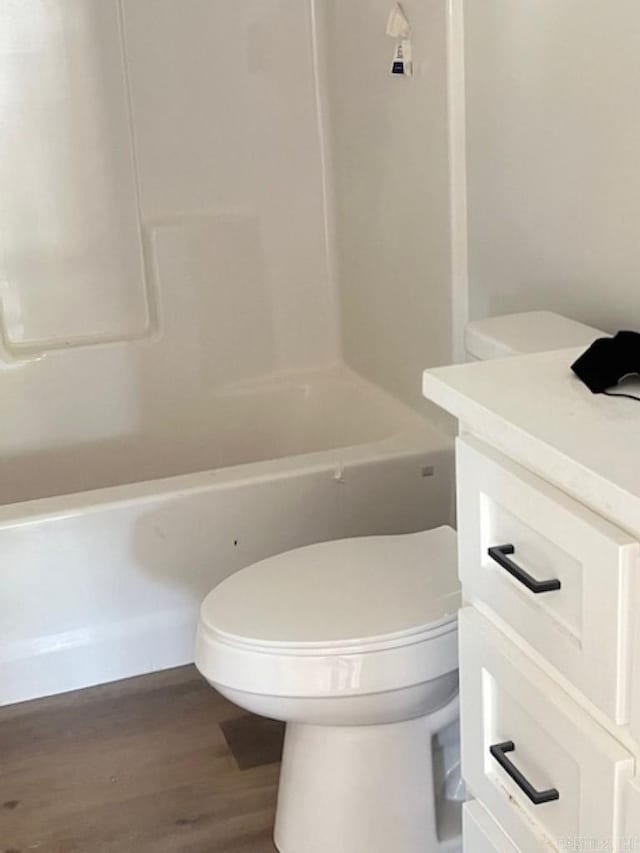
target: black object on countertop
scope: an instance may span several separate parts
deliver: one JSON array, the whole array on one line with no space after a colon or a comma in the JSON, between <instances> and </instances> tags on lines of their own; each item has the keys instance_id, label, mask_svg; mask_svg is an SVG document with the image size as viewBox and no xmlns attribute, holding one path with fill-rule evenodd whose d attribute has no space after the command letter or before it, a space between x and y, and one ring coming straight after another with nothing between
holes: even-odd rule
<instances>
[{"instance_id":1,"label":"black object on countertop","mask_svg":"<svg viewBox=\"0 0 640 853\"><path fill-rule=\"evenodd\" d=\"M640 333L629 331L621 331L611 338L599 338L572 364L571 368L578 378L595 394L603 393L612 396L622 396L640 400L640 398L633 395L608 391L619 383L623 378L640 373Z\"/></svg>"}]
</instances>

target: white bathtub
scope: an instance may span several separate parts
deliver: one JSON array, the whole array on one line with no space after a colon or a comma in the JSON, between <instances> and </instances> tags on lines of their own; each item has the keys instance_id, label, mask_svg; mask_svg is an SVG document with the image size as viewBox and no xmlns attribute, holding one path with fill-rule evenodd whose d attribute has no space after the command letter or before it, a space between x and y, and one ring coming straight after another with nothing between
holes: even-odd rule
<instances>
[{"instance_id":1,"label":"white bathtub","mask_svg":"<svg viewBox=\"0 0 640 853\"><path fill-rule=\"evenodd\" d=\"M407 408L343 368L328 371L288 374L213 395L192 419L177 411L143 436L4 459L1 466L0 551L2 558L0 705L189 663L199 602L214 585L239 568L280 551L330 538L422 529L450 521L452 512L453 460L451 439Z\"/></svg>"}]
</instances>

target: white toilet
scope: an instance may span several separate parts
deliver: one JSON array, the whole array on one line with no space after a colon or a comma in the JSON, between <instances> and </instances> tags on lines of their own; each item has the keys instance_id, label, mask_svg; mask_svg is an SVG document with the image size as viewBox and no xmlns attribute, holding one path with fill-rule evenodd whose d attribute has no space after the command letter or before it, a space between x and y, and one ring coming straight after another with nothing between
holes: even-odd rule
<instances>
[{"instance_id":1,"label":"white toilet","mask_svg":"<svg viewBox=\"0 0 640 853\"><path fill-rule=\"evenodd\" d=\"M358 538L315 544L266 559L231 576L209 594L202 606L196 646L196 664L203 675L218 691L244 709L287 722L274 839L280 853L431 853L460 850L460 790L456 739L457 703L457 612L460 602L456 560L456 533L448 527L412 534ZM480 321L467 327L467 347L470 357L483 359L588 344L603 333L545 311Z\"/></svg>"}]
</instances>

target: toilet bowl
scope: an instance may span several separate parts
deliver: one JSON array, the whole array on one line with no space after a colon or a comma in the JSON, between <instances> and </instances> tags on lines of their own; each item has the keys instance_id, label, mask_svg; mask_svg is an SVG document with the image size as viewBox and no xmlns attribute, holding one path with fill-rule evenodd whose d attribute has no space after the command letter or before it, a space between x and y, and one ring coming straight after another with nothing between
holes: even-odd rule
<instances>
[{"instance_id":1,"label":"toilet bowl","mask_svg":"<svg viewBox=\"0 0 640 853\"><path fill-rule=\"evenodd\" d=\"M236 704L253 713L285 721L286 729L274 838L280 853L431 853L460 850L460 811L459 752L456 741L457 707L457 611L459 604L455 533L450 527L425 532L325 542L277 555L238 572L214 589L203 602L196 646L196 664L210 684ZM487 359L589 344L604 333L547 311L493 318L469 324L465 341L469 359Z\"/></svg>"},{"instance_id":2,"label":"toilet bowl","mask_svg":"<svg viewBox=\"0 0 640 853\"><path fill-rule=\"evenodd\" d=\"M287 722L274 839L281 853L384 853L393 850L408 853L457 849L457 830L447 836L446 827L438 827L436 790L447 780L434 761L434 737L457 719L457 613L460 595L456 575L456 535L450 527L399 536L368 537L315 544L272 557L235 574L211 592L203 603L196 647L196 665L215 689L246 710Z\"/></svg>"}]
</instances>

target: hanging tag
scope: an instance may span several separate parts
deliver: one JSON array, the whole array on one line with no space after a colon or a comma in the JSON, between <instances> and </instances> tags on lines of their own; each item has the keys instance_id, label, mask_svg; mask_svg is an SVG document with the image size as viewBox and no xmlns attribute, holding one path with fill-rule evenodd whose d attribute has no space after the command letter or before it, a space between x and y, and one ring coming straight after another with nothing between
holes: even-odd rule
<instances>
[{"instance_id":1,"label":"hanging tag","mask_svg":"<svg viewBox=\"0 0 640 853\"><path fill-rule=\"evenodd\" d=\"M391 70L392 75L411 77L413 72L412 53L412 45L410 40L411 28L408 20L400 4L396 3L390 13L385 34L397 40Z\"/></svg>"},{"instance_id":2,"label":"hanging tag","mask_svg":"<svg viewBox=\"0 0 640 853\"><path fill-rule=\"evenodd\" d=\"M412 47L410 39L404 37L397 45L394 54L392 69L392 74L402 76L411 77L413 72L412 53Z\"/></svg>"}]
</instances>

